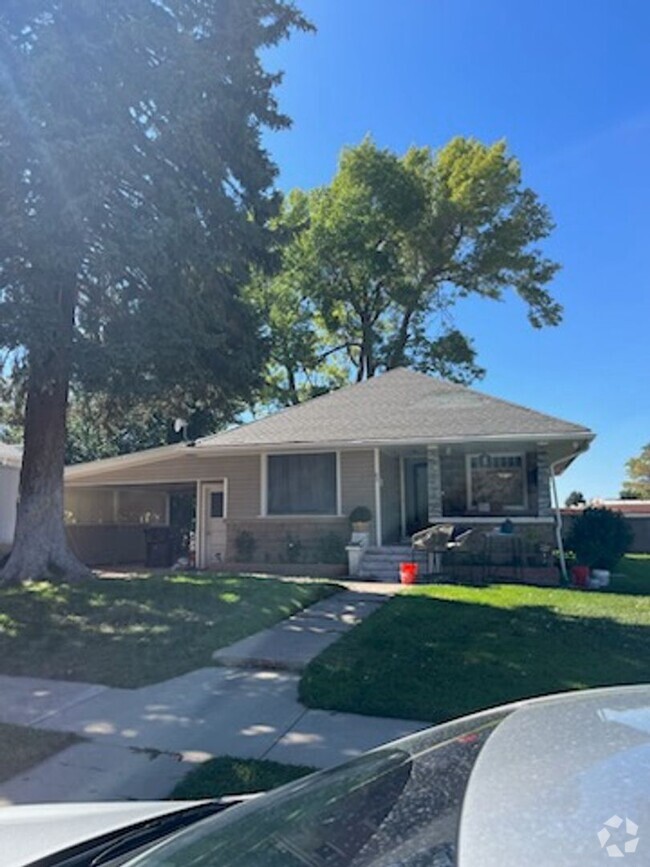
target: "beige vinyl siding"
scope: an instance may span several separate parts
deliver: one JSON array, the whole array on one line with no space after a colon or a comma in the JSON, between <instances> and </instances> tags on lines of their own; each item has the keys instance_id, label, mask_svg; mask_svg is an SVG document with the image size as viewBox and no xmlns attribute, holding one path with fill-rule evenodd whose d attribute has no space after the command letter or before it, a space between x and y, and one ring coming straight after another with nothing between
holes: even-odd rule
<instances>
[{"instance_id":1,"label":"beige vinyl siding","mask_svg":"<svg viewBox=\"0 0 650 867\"><path fill-rule=\"evenodd\" d=\"M12 544L14 534L20 471L19 467L7 466L0 466L0 544L4 547Z\"/></svg>"},{"instance_id":2,"label":"beige vinyl siding","mask_svg":"<svg viewBox=\"0 0 650 867\"><path fill-rule=\"evenodd\" d=\"M400 541L401 533L400 480L400 464L398 455L382 453L380 466L382 483L381 490L382 514L382 532L384 544L393 544Z\"/></svg>"},{"instance_id":3,"label":"beige vinyl siding","mask_svg":"<svg viewBox=\"0 0 650 867\"><path fill-rule=\"evenodd\" d=\"M341 471L341 499L342 513L347 517L356 506L364 506L370 509L373 516L372 525L372 531L374 535L375 517L374 460L374 454L372 450L342 452L340 461Z\"/></svg>"},{"instance_id":4,"label":"beige vinyl siding","mask_svg":"<svg viewBox=\"0 0 650 867\"><path fill-rule=\"evenodd\" d=\"M261 507L261 488L260 455L251 455L212 459L205 461L211 464L210 471L215 474L208 478L217 480L222 479L228 479L228 493L227 514L229 519L255 517L260 515Z\"/></svg>"},{"instance_id":5,"label":"beige vinyl siding","mask_svg":"<svg viewBox=\"0 0 650 867\"><path fill-rule=\"evenodd\" d=\"M207 458L197 456L193 450L188 448L187 453L152 463L102 471L98 469L96 475L84 482L67 482L67 488L108 486L113 487L141 486L148 484L165 484L219 481L228 479L228 517L257 517L260 512L260 456L256 455Z\"/></svg>"},{"instance_id":6,"label":"beige vinyl siding","mask_svg":"<svg viewBox=\"0 0 650 867\"><path fill-rule=\"evenodd\" d=\"M122 467L107 469L99 465L95 473L86 479L65 481L72 486L128 485L144 483L171 483L195 481L199 479L210 480L214 478L213 469L215 459L201 458L195 449L189 448L173 456L166 456L154 462L139 464L126 464Z\"/></svg>"}]
</instances>

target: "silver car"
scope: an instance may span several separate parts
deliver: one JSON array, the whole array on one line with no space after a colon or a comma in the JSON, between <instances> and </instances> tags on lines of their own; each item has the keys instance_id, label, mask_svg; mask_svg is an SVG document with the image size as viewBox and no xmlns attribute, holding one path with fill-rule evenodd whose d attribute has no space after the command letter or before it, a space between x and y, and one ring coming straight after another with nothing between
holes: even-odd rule
<instances>
[{"instance_id":1,"label":"silver car","mask_svg":"<svg viewBox=\"0 0 650 867\"><path fill-rule=\"evenodd\" d=\"M630 864L650 865L650 687L634 686L587 691L521 702L438 726L382 747L334 769L317 773L269 793L232 802L34 807L13 807L0 811L1 863L7 867L91 867L340 867L523 867L590 867L627 857Z\"/></svg>"}]
</instances>

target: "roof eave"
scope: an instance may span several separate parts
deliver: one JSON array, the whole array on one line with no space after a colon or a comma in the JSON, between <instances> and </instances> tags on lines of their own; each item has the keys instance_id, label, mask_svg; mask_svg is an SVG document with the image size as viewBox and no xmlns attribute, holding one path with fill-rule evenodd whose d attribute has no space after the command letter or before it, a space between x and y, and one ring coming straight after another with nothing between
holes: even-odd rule
<instances>
[{"instance_id":1,"label":"roof eave","mask_svg":"<svg viewBox=\"0 0 650 867\"><path fill-rule=\"evenodd\" d=\"M157 462L172 455L181 452L190 445L181 443L163 446L129 454L78 464L70 465L65 468L64 475L66 480L98 472L109 471L113 469L120 469L131 466L141 466Z\"/></svg>"},{"instance_id":2,"label":"roof eave","mask_svg":"<svg viewBox=\"0 0 650 867\"><path fill-rule=\"evenodd\" d=\"M547 433L476 435L461 437L428 437L404 439L373 439L302 441L234 444L200 441L190 444L175 444L126 455L65 467L65 482L73 482L115 470L144 466L164 460L171 460L182 454L192 454L200 458L206 458L236 454L257 454L261 453L314 450L351 449L424 446L429 445L447 445L467 443L550 442L591 442L596 434L586 429L582 431Z\"/></svg>"},{"instance_id":3,"label":"roof eave","mask_svg":"<svg viewBox=\"0 0 650 867\"><path fill-rule=\"evenodd\" d=\"M326 449L395 447L404 446L448 445L465 443L526 442L544 443L551 442L591 442L596 436L591 430L551 433L496 434L492 435L480 434L450 437L429 437L397 439L312 440L248 443L197 443L196 453L202 457L211 457L218 454L241 453L254 453L283 450Z\"/></svg>"}]
</instances>

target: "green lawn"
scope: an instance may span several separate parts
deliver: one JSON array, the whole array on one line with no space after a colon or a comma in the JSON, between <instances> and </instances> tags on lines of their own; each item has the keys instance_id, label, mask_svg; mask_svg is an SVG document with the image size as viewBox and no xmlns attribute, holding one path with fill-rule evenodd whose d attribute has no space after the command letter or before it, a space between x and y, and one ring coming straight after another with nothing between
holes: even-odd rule
<instances>
[{"instance_id":1,"label":"green lawn","mask_svg":"<svg viewBox=\"0 0 650 867\"><path fill-rule=\"evenodd\" d=\"M189 800L221 797L227 795L250 794L268 790L292 781L313 772L314 768L302 766L281 764L272 761L239 759L225 756L213 759L192 770L174 789L169 797L179 800Z\"/></svg>"},{"instance_id":2,"label":"green lawn","mask_svg":"<svg viewBox=\"0 0 650 867\"><path fill-rule=\"evenodd\" d=\"M384 605L378 612L314 660L306 670L301 683L301 698L308 706L369 714L421 719L438 722L514 699L593 686L650 681L650 558L625 558L620 567L626 576L615 580L608 592L587 592L499 584L484 588L446 585L416 587Z\"/></svg>"},{"instance_id":3,"label":"green lawn","mask_svg":"<svg viewBox=\"0 0 650 867\"><path fill-rule=\"evenodd\" d=\"M43 582L20 587L0 587L0 673L92 682L119 687L136 687L167 679L210 664L212 651L265 628L335 591L335 584L290 582L264 578L215 576L199 574L176 574L167 576L104 578L78 586L59 585Z\"/></svg>"},{"instance_id":4,"label":"green lawn","mask_svg":"<svg viewBox=\"0 0 650 867\"><path fill-rule=\"evenodd\" d=\"M71 734L29 729L21 726L9 725L0 723L0 782L3 782L43 761L47 758L69 746L80 741L75 735Z\"/></svg>"},{"instance_id":5,"label":"green lawn","mask_svg":"<svg viewBox=\"0 0 650 867\"><path fill-rule=\"evenodd\" d=\"M635 555L628 555L620 562L617 573L613 579L609 592L640 595L650 595L650 554L637 554Z\"/></svg>"}]
</instances>

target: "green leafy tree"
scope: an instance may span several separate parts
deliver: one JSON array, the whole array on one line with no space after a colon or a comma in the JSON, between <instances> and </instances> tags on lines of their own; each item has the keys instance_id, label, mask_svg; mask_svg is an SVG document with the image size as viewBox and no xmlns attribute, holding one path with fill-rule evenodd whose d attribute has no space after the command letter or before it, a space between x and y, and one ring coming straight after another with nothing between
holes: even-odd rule
<instances>
[{"instance_id":1,"label":"green leafy tree","mask_svg":"<svg viewBox=\"0 0 650 867\"><path fill-rule=\"evenodd\" d=\"M268 258L267 222L278 206L272 185L277 171L261 145L262 130L287 127L288 119L279 112L273 92L281 77L264 69L259 53L307 23L289 0L4 0L0 13L0 148L1 267L0 302L0 345L25 381L24 457L15 544L1 577L7 582L48 574L74 579L89 574L67 548L63 522L62 483L69 388L155 400L170 395L193 405L213 401L226 414L256 385L263 358L258 323L240 295L253 267L262 267Z\"/></svg>"},{"instance_id":2,"label":"green leafy tree","mask_svg":"<svg viewBox=\"0 0 650 867\"><path fill-rule=\"evenodd\" d=\"M573 507L586 504L586 500L582 492L573 490L567 497L565 501L565 507Z\"/></svg>"},{"instance_id":3,"label":"green leafy tree","mask_svg":"<svg viewBox=\"0 0 650 867\"><path fill-rule=\"evenodd\" d=\"M0 377L0 442L15 444L20 444L22 441L22 419L13 399L13 391L11 382L7 379Z\"/></svg>"},{"instance_id":4,"label":"green leafy tree","mask_svg":"<svg viewBox=\"0 0 650 867\"><path fill-rule=\"evenodd\" d=\"M278 401L294 402L312 391L350 377L359 381L386 369L404 365L466 383L482 375L472 342L455 324L454 306L468 295L499 301L512 289L527 305L529 322L536 328L561 322L561 308L545 288L559 267L543 255L537 246L552 230L552 219L533 191L522 185L520 164L508 152L504 141L489 146L473 139L455 138L439 151L412 147L403 157L377 147L370 139L344 151L333 183L308 193L296 192L287 199L277 223L284 246L280 271L275 278L255 281L250 297L269 322L282 321L275 335L270 327L271 375Z\"/></svg>"},{"instance_id":5,"label":"green leafy tree","mask_svg":"<svg viewBox=\"0 0 650 867\"><path fill-rule=\"evenodd\" d=\"M72 464L132 453L141 450L198 438L216 432L229 420L229 413L225 417L215 409L218 405L216 396L214 405L196 406L189 412L183 407L183 416L175 415L178 404L155 403L127 400L113 395L95 394L91 395L73 395L68 409L65 463ZM177 430L175 426L176 417L186 422L183 429Z\"/></svg>"},{"instance_id":6,"label":"green leafy tree","mask_svg":"<svg viewBox=\"0 0 650 867\"><path fill-rule=\"evenodd\" d=\"M627 499L650 499L650 443L648 443L642 449L639 455L628 460L626 464L628 478L625 480L623 488L621 491L621 497Z\"/></svg>"}]
</instances>

